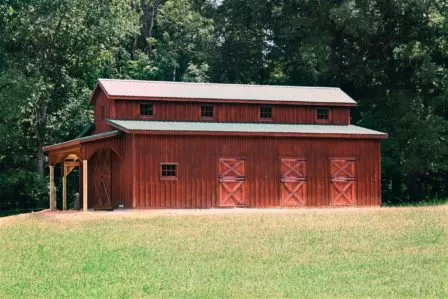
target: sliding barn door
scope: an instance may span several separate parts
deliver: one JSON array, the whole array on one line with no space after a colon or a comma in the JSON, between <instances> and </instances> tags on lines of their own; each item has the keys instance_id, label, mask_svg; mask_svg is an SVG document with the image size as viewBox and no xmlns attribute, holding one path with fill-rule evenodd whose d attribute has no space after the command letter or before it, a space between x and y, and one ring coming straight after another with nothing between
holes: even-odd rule
<instances>
[{"instance_id":1,"label":"sliding barn door","mask_svg":"<svg viewBox=\"0 0 448 299\"><path fill-rule=\"evenodd\" d=\"M330 194L330 204L332 205L341 206L352 205L356 204L356 179L355 164L356 162L354 158L331 158L330 161L330 171L331 175Z\"/></svg>"},{"instance_id":2,"label":"sliding barn door","mask_svg":"<svg viewBox=\"0 0 448 299\"><path fill-rule=\"evenodd\" d=\"M219 206L224 207L228 207L245 206L245 196L244 192L245 176L245 160L241 158L218 158L218 168L219 190Z\"/></svg>"},{"instance_id":3,"label":"sliding barn door","mask_svg":"<svg viewBox=\"0 0 448 299\"><path fill-rule=\"evenodd\" d=\"M98 150L94 156L94 169L93 173L94 179L94 209L103 210L108 210L112 209L111 186L111 179L112 175L111 166L111 150L106 149Z\"/></svg>"},{"instance_id":4,"label":"sliding barn door","mask_svg":"<svg viewBox=\"0 0 448 299\"><path fill-rule=\"evenodd\" d=\"M280 205L286 207L291 207L306 206L306 160L302 159L284 158L280 158L281 193L281 200Z\"/></svg>"}]
</instances>

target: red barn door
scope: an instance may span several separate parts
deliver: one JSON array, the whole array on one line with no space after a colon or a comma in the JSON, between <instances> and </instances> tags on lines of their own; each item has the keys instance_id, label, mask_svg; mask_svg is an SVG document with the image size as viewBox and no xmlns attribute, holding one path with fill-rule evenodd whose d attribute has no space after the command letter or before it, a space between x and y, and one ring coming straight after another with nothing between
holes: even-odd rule
<instances>
[{"instance_id":1,"label":"red barn door","mask_svg":"<svg viewBox=\"0 0 448 299\"><path fill-rule=\"evenodd\" d=\"M102 149L98 150L94 157L95 158L94 165L94 173L93 171L94 179L94 209L105 210L112 210L111 187L111 150Z\"/></svg>"},{"instance_id":2,"label":"red barn door","mask_svg":"<svg viewBox=\"0 0 448 299\"><path fill-rule=\"evenodd\" d=\"M354 158L335 158L330 160L331 185L330 188L330 205L339 205L343 206L348 205L352 205L356 204L356 189L355 162Z\"/></svg>"},{"instance_id":3,"label":"red barn door","mask_svg":"<svg viewBox=\"0 0 448 299\"><path fill-rule=\"evenodd\" d=\"M241 158L219 158L218 163L219 194L219 206L223 207L227 207L244 206L245 204L244 192L245 172L245 160Z\"/></svg>"},{"instance_id":4,"label":"red barn door","mask_svg":"<svg viewBox=\"0 0 448 299\"><path fill-rule=\"evenodd\" d=\"M306 160L302 159L285 158L281 158L280 161L281 190L281 206L289 207L306 206Z\"/></svg>"}]
</instances>

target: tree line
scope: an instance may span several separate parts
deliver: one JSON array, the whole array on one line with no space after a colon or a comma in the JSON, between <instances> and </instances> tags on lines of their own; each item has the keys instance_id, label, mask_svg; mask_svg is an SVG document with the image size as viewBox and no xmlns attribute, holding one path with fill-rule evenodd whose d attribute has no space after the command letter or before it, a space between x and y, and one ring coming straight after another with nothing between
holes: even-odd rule
<instances>
[{"instance_id":1,"label":"tree line","mask_svg":"<svg viewBox=\"0 0 448 299\"><path fill-rule=\"evenodd\" d=\"M270 0L117 0L101 1L79 0L3 0L0 7L0 208L29 208L47 200L46 159L41 147L76 137L92 120L92 109L88 104L89 95L98 78L125 78L155 80L316 86L338 86L359 102L359 107L352 110L352 123L387 132L390 137L382 144L383 198L389 204L448 198L448 2L444 0Z\"/></svg>"}]
</instances>

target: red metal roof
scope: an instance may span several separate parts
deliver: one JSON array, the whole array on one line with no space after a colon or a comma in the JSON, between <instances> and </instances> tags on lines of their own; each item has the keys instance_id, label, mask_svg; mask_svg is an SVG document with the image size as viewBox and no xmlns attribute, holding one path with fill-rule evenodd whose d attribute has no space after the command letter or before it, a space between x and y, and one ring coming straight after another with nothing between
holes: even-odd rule
<instances>
[{"instance_id":1,"label":"red metal roof","mask_svg":"<svg viewBox=\"0 0 448 299\"><path fill-rule=\"evenodd\" d=\"M339 88L331 87L313 87L258 85L230 84L204 83L170 82L162 81L117 80L116 79L98 79L98 86L101 86L110 98L165 98L188 99L201 99L212 100L235 101L239 100L250 101L266 101L290 103L307 103L354 106L357 103Z\"/></svg>"}]
</instances>

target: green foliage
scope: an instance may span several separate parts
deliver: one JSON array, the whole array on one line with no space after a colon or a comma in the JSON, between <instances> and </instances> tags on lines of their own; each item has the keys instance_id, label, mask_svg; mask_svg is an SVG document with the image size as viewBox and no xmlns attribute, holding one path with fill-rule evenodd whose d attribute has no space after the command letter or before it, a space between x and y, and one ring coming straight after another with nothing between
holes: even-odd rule
<instances>
[{"instance_id":1,"label":"green foliage","mask_svg":"<svg viewBox=\"0 0 448 299\"><path fill-rule=\"evenodd\" d=\"M13 170L0 173L0 217L17 213L24 213L42 209L46 207L47 203L48 188L47 187L46 180L34 172L19 170Z\"/></svg>"},{"instance_id":2,"label":"green foliage","mask_svg":"<svg viewBox=\"0 0 448 299\"><path fill-rule=\"evenodd\" d=\"M188 77L189 81L204 81L208 79L206 73L208 69L207 60L213 44L213 20L204 17L198 12L193 10L189 0L167 0L159 9L156 19L157 25L159 29L157 37L147 41L153 46L152 60L151 64L155 78L163 80L184 81L184 76Z\"/></svg>"}]
</instances>

